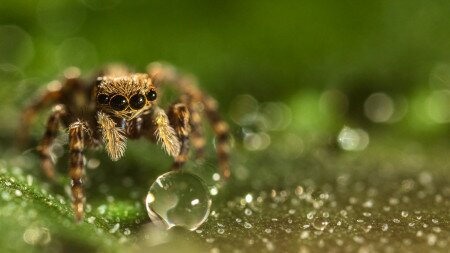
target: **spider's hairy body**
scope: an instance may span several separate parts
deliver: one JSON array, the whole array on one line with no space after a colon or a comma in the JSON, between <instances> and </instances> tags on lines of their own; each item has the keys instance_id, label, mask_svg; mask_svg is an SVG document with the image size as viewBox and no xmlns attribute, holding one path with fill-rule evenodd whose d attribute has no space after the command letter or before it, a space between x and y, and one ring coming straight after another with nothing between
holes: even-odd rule
<instances>
[{"instance_id":1,"label":"spider's hairy body","mask_svg":"<svg viewBox=\"0 0 450 253\"><path fill-rule=\"evenodd\" d=\"M60 127L68 128L69 142L69 175L72 180L71 184L74 210L77 220L81 220L84 213L84 201L83 180L85 176L83 151L87 148L104 147L110 158L115 161L124 156L126 148L127 139L145 138L151 141L159 143L166 152L175 159L172 169L180 169L188 159L189 147L189 141L191 141L198 158L202 158L205 142L203 138L202 119L202 111L206 114L217 136L217 150L219 165L224 179L230 176L228 161L229 152L228 135L228 125L221 120L217 110L216 102L197 88L194 80L189 76L179 74L171 66L155 63L150 65L147 73L132 73L122 66L112 66L104 70L92 79L87 81L80 79L78 70L73 68L66 71L64 81L60 83L54 83L36 100L24 110L19 135L21 142L26 138L27 130L38 110L53 104L53 111L48 120L45 134L37 149L41 158L41 165L47 176L51 178L55 177L54 163L52 157L51 148ZM158 94L165 83L181 93L180 98L165 111L158 106Z\"/></svg>"}]
</instances>

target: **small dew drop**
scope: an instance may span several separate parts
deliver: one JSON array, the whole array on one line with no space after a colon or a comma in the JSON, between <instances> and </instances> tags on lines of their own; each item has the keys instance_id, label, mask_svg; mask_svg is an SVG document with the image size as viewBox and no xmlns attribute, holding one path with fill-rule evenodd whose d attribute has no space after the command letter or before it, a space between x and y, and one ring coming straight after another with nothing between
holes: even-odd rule
<instances>
[{"instance_id":1,"label":"small dew drop","mask_svg":"<svg viewBox=\"0 0 450 253\"><path fill-rule=\"evenodd\" d=\"M329 223L328 221L322 218L319 217L317 218L313 221L312 225L315 229L319 231L323 231L327 226Z\"/></svg>"},{"instance_id":2,"label":"small dew drop","mask_svg":"<svg viewBox=\"0 0 450 253\"><path fill-rule=\"evenodd\" d=\"M93 216L89 216L91 217L87 218L87 222L91 224L95 222L94 221L96 220L96 217Z\"/></svg>"},{"instance_id":3,"label":"small dew drop","mask_svg":"<svg viewBox=\"0 0 450 253\"><path fill-rule=\"evenodd\" d=\"M102 215L105 214L107 207L106 205L102 205L97 208L98 213Z\"/></svg>"},{"instance_id":4,"label":"small dew drop","mask_svg":"<svg viewBox=\"0 0 450 253\"><path fill-rule=\"evenodd\" d=\"M381 229L383 230L381 231L387 231L389 228L388 224L383 224Z\"/></svg>"},{"instance_id":5,"label":"small dew drop","mask_svg":"<svg viewBox=\"0 0 450 253\"><path fill-rule=\"evenodd\" d=\"M244 226L245 228L250 229L253 227L250 223L246 222L245 221Z\"/></svg>"},{"instance_id":6,"label":"small dew drop","mask_svg":"<svg viewBox=\"0 0 450 253\"><path fill-rule=\"evenodd\" d=\"M119 230L120 226L120 225L121 224L117 223L113 226L114 227L110 229L109 232L109 233L113 234L117 232Z\"/></svg>"},{"instance_id":7,"label":"small dew drop","mask_svg":"<svg viewBox=\"0 0 450 253\"><path fill-rule=\"evenodd\" d=\"M21 191L17 189L16 191L15 189L15 194L18 198L19 197L23 195Z\"/></svg>"},{"instance_id":8,"label":"small dew drop","mask_svg":"<svg viewBox=\"0 0 450 253\"><path fill-rule=\"evenodd\" d=\"M251 203L253 200L253 196L251 194L247 194L245 197L246 204L247 203Z\"/></svg>"},{"instance_id":9,"label":"small dew drop","mask_svg":"<svg viewBox=\"0 0 450 253\"><path fill-rule=\"evenodd\" d=\"M51 241L51 237L50 233L48 229L43 227L30 227L25 230L25 231L23 235L23 239L27 244L34 245L46 245Z\"/></svg>"}]
</instances>

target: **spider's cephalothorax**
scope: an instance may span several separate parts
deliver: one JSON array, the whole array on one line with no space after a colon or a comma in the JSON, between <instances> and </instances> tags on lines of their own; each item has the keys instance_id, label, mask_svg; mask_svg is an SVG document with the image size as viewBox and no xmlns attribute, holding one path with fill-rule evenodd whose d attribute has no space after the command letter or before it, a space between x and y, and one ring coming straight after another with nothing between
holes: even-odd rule
<instances>
[{"instance_id":1,"label":"spider's cephalothorax","mask_svg":"<svg viewBox=\"0 0 450 253\"><path fill-rule=\"evenodd\" d=\"M87 148L103 146L112 160L118 160L124 155L127 139L136 139L142 137L160 143L165 151L175 159L172 169L180 169L188 159L189 141L193 146L198 158L203 158L205 143L203 137L202 114L205 113L212 126L217 138L216 146L219 165L223 177L227 179L230 175L228 160L229 156L229 143L228 126L219 116L215 100L205 94L198 89L193 78L186 75L181 75L171 66L154 63L149 65L148 73L142 74L130 73L124 67L114 66L107 68L90 81L84 81L80 79L78 69L73 68L66 70L64 82L52 82L43 94L24 110L19 131L19 141L23 143L26 138L29 126L38 111L47 106L54 105L52 113L48 120L45 134L38 148L42 167L47 176L51 178L55 178L54 160L51 152L51 148L61 125L68 128L69 142L69 174L72 180L71 184L74 210L76 219L81 221L84 211L84 202L83 179L85 175L83 151ZM165 111L158 106L159 92L165 83L181 93L180 98Z\"/></svg>"}]
</instances>

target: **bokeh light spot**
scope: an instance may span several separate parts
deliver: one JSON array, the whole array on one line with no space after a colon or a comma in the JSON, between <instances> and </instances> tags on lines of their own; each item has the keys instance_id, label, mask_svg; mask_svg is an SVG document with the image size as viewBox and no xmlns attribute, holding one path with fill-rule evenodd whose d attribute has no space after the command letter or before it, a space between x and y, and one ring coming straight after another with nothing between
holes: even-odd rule
<instances>
[{"instance_id":1,"label":"bokeh light spot","mask_svg":"<svg viewBox=\"0 0 450 253\"><path fill-rule=\"evenodd\" d=\"M34 56L34 47L32 39L30 35L18 26L12 25L4 25L0 27L0 64L10 64L19 67L25 67L30 63Z\"/></svg>"}]
</instances>

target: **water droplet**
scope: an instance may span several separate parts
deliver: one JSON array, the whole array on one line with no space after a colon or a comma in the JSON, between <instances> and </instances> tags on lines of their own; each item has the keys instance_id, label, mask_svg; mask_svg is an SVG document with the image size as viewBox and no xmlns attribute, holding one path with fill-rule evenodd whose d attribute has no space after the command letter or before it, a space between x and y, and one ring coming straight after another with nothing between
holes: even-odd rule
<instances>
[{"instance_id":1,"label":"water droplet","mask_svg":"<svg viewBox=\"0 0 450 253\"><path fill-rule=\"evenodd\" d=\"M220 234L224 234L225 230L222 228L220 228L216 231Z\"/></svg>"},{"instance_id":2,"label":"water droplet","mask_svg":"<svg viewBox=\"0 0 450 253\"><path fill-rule=\"evenodd\" d=\"M382 227L382 231L387 231L389 227L388 224L383 224Z\"/></svg>"},{"instance_id":3,"label":"water droplet","mask_svg":"<svg viewBox=\"0 0 450 253\"><path fill-rule=\"evenodd\" d=\"M15 195L19 197L23 195L21 191L19 190L15 190Z\"/></svg>"},{"instance_id":4,"label":"water droplet","mask_svg":"<svg viewBox=\"0 0 450 253\"><path fill-rule=\"evenodd\" d=\"M250 193L245 196L245 200L247 203L251 203L253 201L253 197Z\"/></svg>"},{"instance_id":5,"label":"water droplet","mask_svg":"<svg viewBox=\"0 0 450 253\"><path fill-rule=\"evenodd\" d=\"M151 220L156 224L163 225L168 228L179 226L193 231L205 222L210 212L211 200L208 189L200 178L192 174L179 171L172 171L159 176L150 188L146 200L146 207Z\"/></svg>"},{"instance_id":6,"label":"water droplet","mask_svg":"<svg viewBox=\"0 0 450 253\"><path fill-rule=\"evenodd\" d=\"M408 217L409 213L406 211L402 211L401 214L401 216L405 218Z\"/></svg>"},{"instance_id":7,"label":"water droplet","mask_svg":"<svg viewBox=\"0 0 450 253\"><path fill-rule=\"evenodd\" d=\"M120 223L116 223L113 227L113 229L112 227L109 231L109 233L113 234L117 232L120 227Z\"/></svg>"},{"instance_id":8,"label":"water droplet","mask_svg":"<svg viewBox=\"0 0 450 253\"><path fill-rule=\"evenodd\" d=\"M103 215L104 214L105 214L107 206L106 208L106 205L102 205L97 208L99 214Z\"/></svg>"},{"instance_id":9,"label":"water droplet","mask_svg":"<svg viewBox=\"0 0 450 253\"><path fill-rule=\"evenodd\" d=\"M339 134L337 140L340 146L343 150L350 151L359 151L363 150L368 146L369 142L369 136L367 132L361 129L353 129L349 127L345 126L344 127Z\"/></svg>"},{"instance_id":10,"label":"water droplet","mask_svg":"<svg viewBox=\"0 0 450 253\"><path fill-rule=\"evenodd\" d=\"M252 228L252 225L250 223L246 222L244 223L244 227L248 229Z\"/></svg>"},{"instance_id":11,"label":"water droplet","mask_svg":"<svg viewBox=\"0 0 450 253\"><path fill-rule=\"evenodd\" d=\"M210 194L213 196L217 195L218 193L218 188L216 187L212 187L210 190Z\"/></svg>"},{"instance_id":12,"label":"water droplet","mask_svg":"<svg viewBox=\"0 0 450 253\"><path fill-rule=\"evenodd\" d=\"M92 216L88 218L87 217L87 222L91 224L95 221L96 217Z\"/></svg>"},{"instance_id":13,"label":"water droplet","mask_svg":"<svg viewBox=\"0 0 450 253\"><path fill-rule=\"evenodd\" d=\"M46 245L51 241L51 237L50 233L48 229L43 227L31 227L26 229L23 235L23 239L27 244L34 245Z\"/></svg>"},{"instance_id":14,"label":"water droplet","mask_svg":"<svg viewBox=\"0 0 450 253\"><path fill-rule=\"evenodd\" d=\"M316 230L322 231L326 228L329 223L327 220L321 217L316 218L313 222L312 225Z\"/></svg>"}]
</instances>

